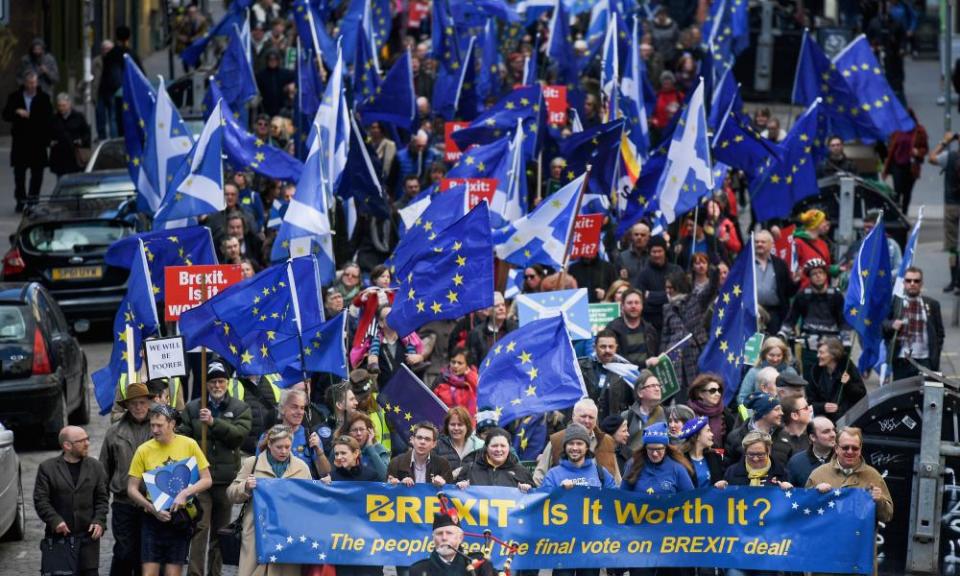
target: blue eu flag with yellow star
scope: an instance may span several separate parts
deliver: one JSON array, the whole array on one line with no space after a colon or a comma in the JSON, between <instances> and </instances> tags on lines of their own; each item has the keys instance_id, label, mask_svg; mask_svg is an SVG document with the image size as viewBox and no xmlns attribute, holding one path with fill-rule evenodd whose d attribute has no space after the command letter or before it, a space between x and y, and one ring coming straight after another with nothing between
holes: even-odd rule
<instances>
[{"instance_id":1,"label":"blue eu flag with yellow star","mask_svg":"<svg viewBox=\"0 0 960 576\"><path fill-rule=\"evenodd\" d=\"M310 325L303 325L301 335L290 335L278 340L275 344L269 347L269 351L281 373L281 387L285 388L302 380L305 373L318 372L333 374L345 379L348 377L346 339L346 311L325 322L322 318L313 318Z\"/></svg>"},{"instance_id":2,"label":"blue eu flag with yellow star","mask_svg":"<svg viewBox=\"0 0 960 576\"><path fill-rule=\"evenodd\" d=\"M412 255L404 275L398 275L399 286L392 310L385 321L403 337L430 321L447 319L456 319L473 311L493 305L494 258L488 208L485 202L481 202L466 215L423 244L418 252Z\"/></svg>"},{"instance_id":3,"label":"blue eu flag with yellow star","mask_svg":"<svg viewBox=\"0 0 960 576\"><path fill-rule=\"evenodd\" d=\"M882 322L889 314L893 293L894 278L891 272L889 252L882 215L874 227L862 242L850 272L849 282L844 304L844 315L847 321L859 336L862 352L857 365L862 373L868 370L877 363L883 336Z\"/></svg>"},{"instance_id":4,"label":"blue eu flag with yellow star","mask_svg":"<svg viewBox=\"0 0 960 576\"><path fill-rule=\"evenodd\" d=\"M741 380L741 369L745 344L758 330L753 238L744 250L738 255L718 296L713 319L711 325L710 338L699 359L699 368L701 372L710 372L720 374L728 384L724 392L724 405L735 395Z\"/></svg>"},{"instance_id":5,"label":"blue eu flag with yellow star","mask_svg":"<svg viewBox=\"0 0 960 576\"><path fill-rule=\"evenodd\" d=\"M184 313L180 320L180 327L188 349L203 345L216 352L237 369L239 375L260 375L280 372L282 367L275 364L269 348L282 337L299 335L302 326L314 325L323 318L320 297L321 290L318 265L314 256L307 256L276 265L221 292L205 303Z\"/></svg>"},{"instance_id":6,"label":"blue eu flag with yellow star","mask_svg":"<svg viewBox=\"0 0 960 576\"><path fill-rule=\"evenodd\" d=\"M569 408L586 395L582 374L562 314L554 317L533 321L503 337L489 352L480 365L478 389L478 406L492 406L497 413L501 426L525 416Z\"/></svg>"},{"instance_id":7,"label":"blue eu flag with yellow star","mask_svg":"<svg viewBox=\"0 0 960 576\"><path fill-rule=\"evenodd\" d=\"M451 137L462 151L474 144L487 144L517 130L517 120L521 120L524 133L524 150L528 158L534 156L539 145L537 135L539 130L546 125L546 110L542 100L542 91L539 85L517 88L485 111L467 126L452 133Z\"/></svg>"},{"instance_id":8,"label":"blue eu flag with yellow star","mask_svg":"<svg viewBox=\"0 0 960 576\"><path fill-rule=\"evenodd\" d=\"M153 291L157 302L164 300L164 269L168 266L212 265L218 263L210 230L203 226L191 226L168 230L160 230L143 233L116 241L108 249L104 258L107 265L128 269L139 262L136 257L142 246L147 262Z\"/></svg>"},{"instance_id":9,"label":"blue eu flag with yellow star","mask_svg":"<svg viewBox=\"0 0 960 576\"><path fill-rule=\"evenodd\" d=\"M402 364L377 397L377 402L383 409L391 430L391 439L394 450L402 451L402 447L408 446L415 424L422 422L430 422L442 430L444 419L447 413L447 407L406 365Z\"/></svg>"},{"instance_id":10,"label":"blue eu flag with yellow star","mask_svg":"<svg viewBox=\"0 0 960 576\"><path fill-rule=\"evenodd\" d=\"M136 370L142 364L139 352L143 338L157 332L159 324L147 260L142 241L137 240L137 249L130 262L132 267L127 286L127 292L116 314L113 326L113 344L109 364L92 374L95 396L99 405L101 415L109 413L113 406L116 388L120 378L127 366L126 327L131 326L134 340L132 349L136 351L134 362Z\"/></svg>"}]
</instances>

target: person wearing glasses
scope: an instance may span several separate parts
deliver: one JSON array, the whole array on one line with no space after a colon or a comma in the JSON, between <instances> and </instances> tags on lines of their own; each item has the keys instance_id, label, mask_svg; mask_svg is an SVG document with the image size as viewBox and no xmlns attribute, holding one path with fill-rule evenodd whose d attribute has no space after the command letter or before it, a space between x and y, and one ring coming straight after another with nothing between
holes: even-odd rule
<instances>
[{"instance_id":1,"label":"person wearing glasses","mask_svg":"<svg viewBox=\"0 0 960 576\"><path fill-rule=\"evenodd\" d=\"M727 434L731 433L738 421L731 409L725 407L723 401L725 388L722 377L713 373L704 373L697 376L689 386L687 404L693 411L696 416L702 416L708 419L708 424L713 434L713 447L722 449Z\"/></svg>"},{"instance_id":2,"label":"person wearing glasses","mask_svg":"<svg viewBox=\"0 0 960 576\"><path fill-rule=\"evenodd\" d=\"M300 565L276 564L268 567L257 563L252 498L259 478L311 479L311 470L305 462L296 456L293 447L294 435L290 427L278 423L265 432L258 445L258 454L245 459L236 477L227 489L227 495L231 502L244 505L241 511L243 530L239 564L237 573L241 575L261 574L300 575L302 569Z\"/></svg>"},{"instance_id":3,"label":"person wearing glasses","mask_svg":"<svg viewBox=\"0 0 960 576\"><path fill-rule=\"evenodd\" d=\"M732 461L739 460L743 453L742 449L743 441L751 432L758 431L763 433L771 438L771 445L772 457L777 463L779 467L784 467L793 453L790 443L780 438L780 431L782 427L783 411L778 397L768 395L762 392L758 392L749 397L746 405L753 413L751 418L727 435L725 442L726 453Z\"/></svg>"},{"instance_id":4,"label":"person wearing glasses","mask_svg":"<svg viewBox=\"0 0 960 576\"><path fill-rule=\"evenodd\" d=\"M885 338L894 338L893 361L893 376L894 380L910 377L919 373L908 358L933 371L940 371L940 357L943 347L945 334L939 301L922 294L923 288L923 271L919 268L911 266L905 272L903 282L903 297L894 299L889 318L884 323Z\"/></svg>"},{"instance_id":5,"label":"person wearing glasses","mask_svg":"<svg viewBox=\"0 0 960 576\"><path fill-rule=\"evenodd\" d=\"M106 472L98 460L88 456L90 441L88 434L82 427L68 426L60 431L59 437L62 453L41 463L38 469L34 492L35 509L45 525L45 537L75 537L79 545L79 559L76 575L98 574L99 562L100 539L105 530L109 503Z\"/></svg>"},{"instance_id":6,"label":"person wearing glasses","mask_svg":"<svg viewBox=\"0 0 960 576\"><path fill-rule=\"evenodd\" d=\"M644 369L640 373L636 381L634 390L635 400L632 405L628 408L626 418L630 435L628 447L632 453L642 446L642 433L644 428L654 423L667 421L667 414L661 405L662 397L662 386L658 379L650 370Z\"/></svg>"},{"instance_id":7,"label":"person wearing glasses","mask_svg":"<svg viewBox=\"0 0 960 576\"><path fill-rule=\"evenodd\" d=\"M863 445L863 434L861 429L856 427L842 427L837 434L834 459L816 468L810 475L806 483L806 488L815 488L823 494L833 490L854 488L867 490L876 505L876 522L888 523L893 519L894 508L891 495L883 477L878 470L867 464L862 455ZM876 573L876 552L874 558L874 573Z\"/></svg>"},{"instance_id":8,"label":"person wearing glasses","mask_svg":"<svg viewBox=\"0 0 960 576\"><path fill-rule=\"evenodd\" d=\"M434 424L427 422L420 422L414 426L410 439L411 448L405 453L394 457L389 464L387 472L387 482L392 485L402 484L408 488L418 483L430 483L439 488L453 481L453 476L448 461L444 458L432 454L438 440L439 432Z\"/></svg>"},{"instance_id":9,"label":"person wearing glasses","mask_svg":"<svg viewBox=\"0 0 960 576\"><path fill-rule=\"evenodd\" d=\"M344 444L341 440L345 437L351 437L356 443L359 461L361 470L354 470L352 465L349 470L341 470L340 474L352 475L372 475L372 481L385 482L387 469L390 459L390 454L384 446L377 442L372 419L366 413L359 411L353 411L347 417L337 433L339 440L333 442L334 468L343 468L342 463L337 465L338 451L338 444ZM367 478L338 478L335 470L331 472L334 480L343 479L365 480Z\"/></svg>"},{"instance_id":10,"label":"person wearing glasses","mask_svg":"<svg viewBox=\"0 0 960 576\"><path fill-rule=\"evenodd\" d=\"M726 470L724 479L728 485L757 487L766 486L777 486L784 490L791 490L794 486L787 481L787 473L783 466L770 456L773 440L769 434L757 430L753 430L743 437L741 444L743 456Z\"/></svg>"},{"instance_id":11,"label":"person wearing glasses","mask_svg":"<svg viewBox=\"0 0 960 576\"><path fill-rule=\"evenodd\" d=\"M780 399L783 412L783 426L778 432L776 440L789 443L794 454L807 450L809 446L809 438L807 434L807 428L813 417L813 407L803 395L799 396L790 396Z\"/></svg>"}]
</instances>

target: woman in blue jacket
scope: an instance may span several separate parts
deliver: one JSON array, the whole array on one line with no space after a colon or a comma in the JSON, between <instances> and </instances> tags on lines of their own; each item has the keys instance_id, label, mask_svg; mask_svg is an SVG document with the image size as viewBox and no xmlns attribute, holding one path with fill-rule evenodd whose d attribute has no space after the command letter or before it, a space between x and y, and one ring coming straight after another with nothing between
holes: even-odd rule
<instances>
[{"instance_id":1,"label":"woman in blue jacket","mask_svg":"<svg viewBox=\"0 0 960 576\"><path fill-rule=\"evenodd\" d=\"M671 446L666 423L657 423L645 429L643 433L643 446L635 452L624 473L621 489L653 495L668 495L695 489L692 479L694 475L691 464L677 447Z\"/></svg>"}]
</instances>

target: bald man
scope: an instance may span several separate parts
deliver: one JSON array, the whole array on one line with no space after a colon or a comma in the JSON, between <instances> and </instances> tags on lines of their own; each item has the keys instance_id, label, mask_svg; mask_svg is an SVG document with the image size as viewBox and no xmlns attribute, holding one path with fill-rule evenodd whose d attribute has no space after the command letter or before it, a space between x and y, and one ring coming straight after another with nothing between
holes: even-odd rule
<instances>
[{"instance_id":1,"label":"bald man","mask_svg":"<svg viewBox=\"0 0 960 576\"><path fill-rule=\"evenodd\" d=\"M90 441L85 429L74 426L67 426L60 431L59 438L62 454L41 463L38 469L34 493L35 509L45 525L45 537L77 536L80 546L80 551L77 575L98 575L100 538L104 533L109 505L109 498L106 473L99 461L88 456Z\"/></svg>"}]
</instances>

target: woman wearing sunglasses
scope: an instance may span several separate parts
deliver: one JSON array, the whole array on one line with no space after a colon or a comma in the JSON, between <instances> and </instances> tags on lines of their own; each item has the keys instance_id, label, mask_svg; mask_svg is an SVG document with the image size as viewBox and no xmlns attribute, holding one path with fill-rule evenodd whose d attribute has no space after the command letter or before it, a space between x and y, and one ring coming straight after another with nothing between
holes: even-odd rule
<instances>
[{"instance_id":1,"label":"woman wearing sunglasses","mask_svg":"<svg viewBox=\"0 0 960 576\"><path fill-rule=\"evenodd\" d=\"M722 376L711 373L702 373L695 378L689 387L687 404L693 411L696 416L705 416L708 420L708 424L713 434L713 447L722 449L727 434L732 431L737 422L732 411L724 406L724 385Z\"/></svg>"}]
</instances>

